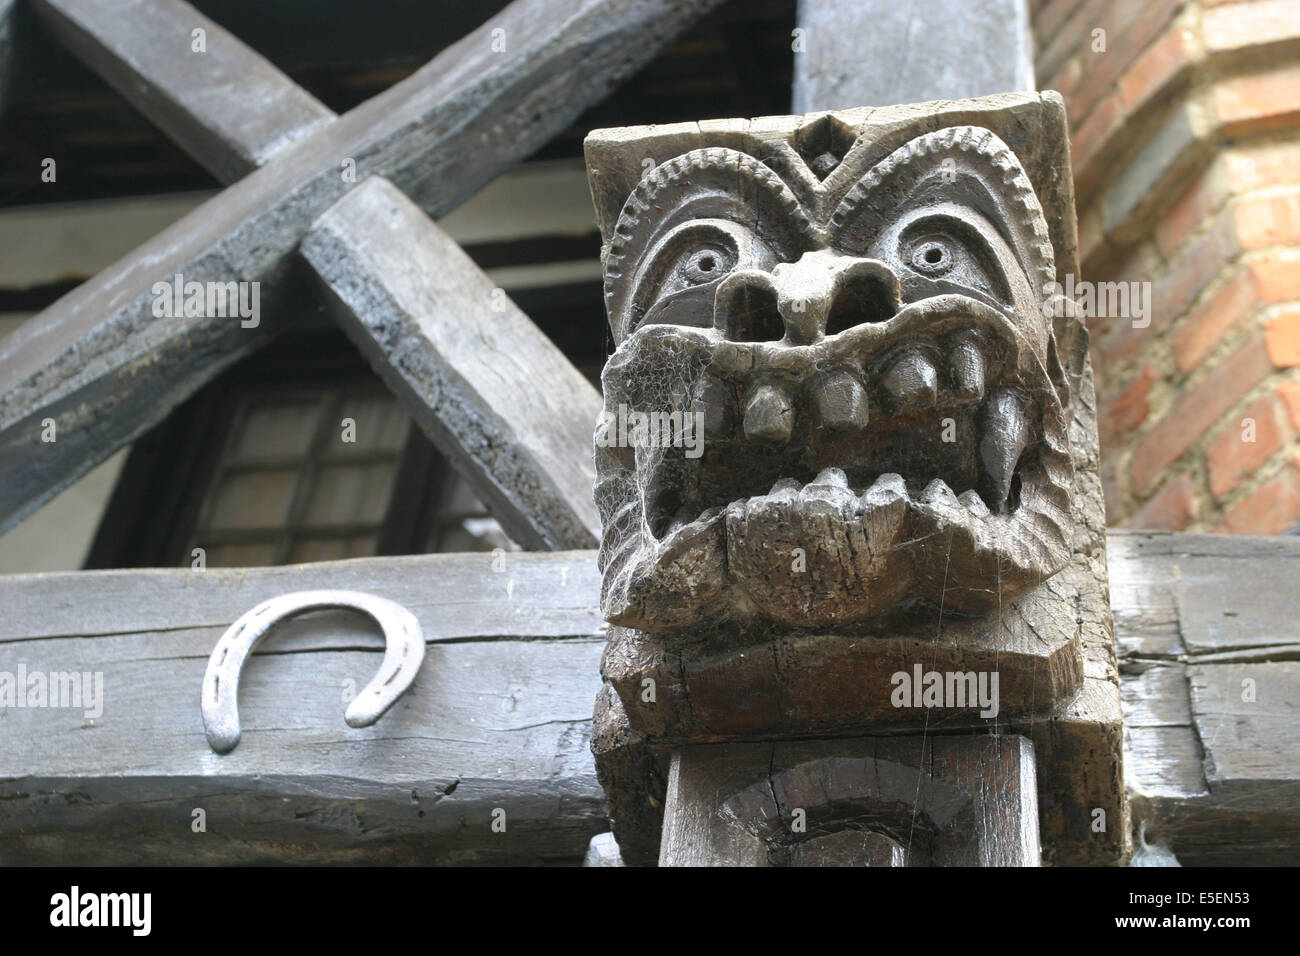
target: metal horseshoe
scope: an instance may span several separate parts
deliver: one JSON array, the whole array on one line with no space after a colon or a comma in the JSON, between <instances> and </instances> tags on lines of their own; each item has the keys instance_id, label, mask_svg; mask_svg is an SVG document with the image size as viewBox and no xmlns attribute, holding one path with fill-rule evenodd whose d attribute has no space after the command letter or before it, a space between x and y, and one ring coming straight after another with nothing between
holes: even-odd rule
<instances>
[{"instance_id":1,"label":"metal horseshoe","mask_svg":"<svg viewBox=\"0 0 1300 956\"><path fill-rule=\"evenodd\" d=\"M248 656L276 623L311 609L350 609L362 612L379 624L386 640L385 656L377 674L348 706L344 720L354 729L374 724L410 686L423 661L425 646L419 622L409 610L390 600L362 592L337 590L314 590L284 594L262 602L236 620L221 637L211 654L205 673L201 696L201 711L209 746L221 755L234 749L241 737L237 698L241 671Z\"/></svg>"}]
</instances>

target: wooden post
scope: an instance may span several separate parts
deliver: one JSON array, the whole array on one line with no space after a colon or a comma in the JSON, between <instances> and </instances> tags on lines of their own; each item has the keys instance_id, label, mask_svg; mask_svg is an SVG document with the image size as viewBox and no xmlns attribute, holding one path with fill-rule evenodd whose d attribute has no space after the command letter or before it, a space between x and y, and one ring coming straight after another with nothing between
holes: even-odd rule
<instances>
[{"instance_id":1,"label":"wooden post","mask_svg":"<svg viewBox=\"0 0 1300 956\"><path fill-rule=\"evenodd\" d=\"M605 411L597 431L597 498L602 514L602 609L611 625L593 743L625 860L649 863L660 823L653 795L667 788L670 840L657 856L664 863L747 860L807 862L877 854L881 847L834 834L878 828L879 807L865 798L833 813L807 854L792 851L813 831L775 830L760 804L717 802L749 787L749 741L827 738L798 772L857 753L885 729L921 747L937 732L972 767L987 745L1018 755L1016 764L983 763L987 777L967 791L1004 824L957 854L987 862L1036 863L1040 821L1043 856L1055 862L1117 862L1127 853L1118 686L1105 581L1103 518L1085 331L1052 284L1077 270L1063 103L1053 94L1021 93L914 106L843 110L807 116L598 131L587 139L587 159L601 227L610 325L617 348L604 373ZM635 422L673 420L696 420L700 443L638 440ZM671 818L674 812L724 814L717 855L692 850L701 825ZM900 842L909 863L957 858L918 850ZM911 763L913 786L945 783ZM735 765L720 779L708 763Z\"/></svg>"},{"instance_id":2,"label":"wooden post","mask_svg":"<svg viewBox=\"0 0 1300 956\"><path fill-rule=\"evenodd\" d=\"M1029 344L1038 312L1073 261L1071 194L1045 195L1051 172L1028 173L1029 150L1006 145L1000 116L933 118L855 124L847 108L1033 90L1032 42L1025 0L864 6L844 0L801 0L795 37L794 111L839 110L770 135L778 120L709 129L715 144L655 141L688 182L663 200L667 176L645 175L623 208L606 251L612 331L635 354L642 315L661 310L659 321L714 327L713 341L685 335L697 362L715 373L683 398L711 417L710 439L767 445L764 459L727 447L733 467L760 473L747 485L710 474L647 479L638 455L636 489L617 494L620 461L607 455L601 490L621 504L605 511L614 524L648 511L644 542L606 531L604 607L615 623L602 672L611 690L597 716L638 734L639 749L698 739L806 736L893 725L924 704L923 749L933 714L970 727L973 715L940 693L923 701L918 684L957 675L1001 684L991 735L936 739L965 769L982 812L1003 822L981 838L968 835L961 851L917 853L913 834L892 833L899 856L860 835L888 830L865 771L846 771L863 748L906 749L906 740L852 737L810 745L729 744L673 750L660 864L916 862L1037 865L1039 854L1033 746L1025 737L998 733L998 719L1032 734L1035 712L1092 697L1088 726L1102 743L1106 797L1093 818L1115 809L1124 851L1114 685L1089 693L1082 607L1094 609L1102 662L1114 661L1104 603L1106 573L1077 531L1100 525L1086 335L1072 315L1047 323L1045 347ZM761 156L783 183L757 176L745 191L768 258L736 247L720 271L757 270L725 278L696 307L660 305L626 277L648 269L642 217L686 204L692 175L708 184L708 156L685 148L725 145L733 168L745 173L748 155ZM969 331L931 339L958 306L928 298L962 288L925 284L937 277L979 289L986 276L951 270L964 245L957 234L1002 202L993 229L1016 250L1029 295L1002 297L1028 336L1016 346L1065 364L1037 385L1021 374L1010 387L989 366L989 327L968 310ZM816 838L798 829L777 794L777 751L796 774L823 782L811 799L836 806ZM985 469L982 478L919 448L917 410L945 409L954 442ZM1031 150L1065 151L1059 101L1042 100ZM599 139L589 150L594 184L621 164L620 145L642 137L632 131ZM644 490L680 486L696 498L656 532L658 500ZM968 189L981 153L996 154L1003 186ZM620 403L648 393L616 373L606 378ZM917 794L943 777L923 760L910 766ZM1040 436L1037 480L1024 468L1030 431ZM1053 790L1071 772L1045 747ZM1014 766L978 758L989 746L1019 755ZM955 435L965 401L984 402L961 436ZM902 332L903 316L925 312L929 324ZM721 506L697 517L703 485ZM1077 789L1063 800L1080 816L1088 800ZM919 215L947 200L948 208L916 228ZM765 189L785 215L760 211ZM1061 403L1050 412L1031 397L1051 394ZM762 351L734 343L781 339ZM880 323L897 331L873 337L864 330ZM943 620L948 608L978 621ZM753 496L728 504L721 490ZM752 777L756 803L740 797ZM770 472L773 451L786 467Z\"/></svg>"},{"instance_id":3,"label":"wooden post","mask_svg":"<svg viewBox=\"0 0 1300 956\"><path fill-rule=\"evenodd\" d=\"M1036 90L1028 0L892 0L865 4L859 0L798 0L792 111L799 113L874 105L891 105Z\"/></svg>"}]
</instances>

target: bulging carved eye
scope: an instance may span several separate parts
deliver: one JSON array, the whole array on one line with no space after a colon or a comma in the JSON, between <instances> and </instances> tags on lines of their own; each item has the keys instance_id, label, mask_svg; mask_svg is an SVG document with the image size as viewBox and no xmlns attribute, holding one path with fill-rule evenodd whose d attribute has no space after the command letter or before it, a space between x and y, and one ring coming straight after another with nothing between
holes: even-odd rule
<instances>
[{"instance_id":1,"label":"bulging carved eye","mask_svg":"<svg viewBox=\"0 0 1300 956\"><path fill-rule=\"evenodd\" d=\"M713 325L714 298L717 284L737 269L770 270L777 260L771 249L746 225L723 219L694 219L677 225L650 248L634 274L631 319L626 325L628 335L644 324L667 324L708 328Z\"/></svg>"},{"instance_id":2,"label":"bulging carved eye","mask_svg":"<svg viewBox=\"0 0 1300 956\"><path fill-rule=\"evenodd\" d=\"M961 204L941 203L903 213L890 230L882 235L867 250L869 257L878 257L898 270L905 301L946 292L981 292L1002 304L1011 304L1006 267L1015 267L1013 254L994 225L976 210Z\"/></svg>"},{"instance_id":3,"label":"bulging carved eye","mask_svg":"<svg viewBox=\"0 0 1300 956\"><path fill-rule=\"evenodd\" d=\"M682 275L689 284L697 285L716 280L731 271L735 265L735 257L731 252L721 247L709 245L694 250L685 257L681 267Z\"/></svg>"},{"instance_id":4,"label":"bulging carved eye","mask_svg":"<svg viewBox=\"0 0 1300 956\"><path fill-rule=\"evenodd\" d=\"M954 253L949 241L941 237L927 237L913 242L910 259L910 263L915 270L927 275L940 275L949 271L954 266Z\"/></svg>"}]
</instances>

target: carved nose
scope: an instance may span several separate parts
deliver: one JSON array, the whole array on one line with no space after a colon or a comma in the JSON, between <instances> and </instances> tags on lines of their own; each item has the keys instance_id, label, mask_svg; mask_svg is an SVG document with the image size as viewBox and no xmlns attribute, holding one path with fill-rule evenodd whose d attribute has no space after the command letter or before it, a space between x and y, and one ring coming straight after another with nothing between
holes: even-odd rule
<instances>
[{"instance_id":1,"label":"carved nose","mask_svg":"<svg viewBox=\"0 0 1300 956\"><path fill-rule=\"evenodd\" d=\"M732 274L719 286L715 299L715 326L733 341L747 342L784 341L797 345L811 344L824 335L833 335L857 325L886 320L898 312L900 297L898 280L890 268L877 260L848 258L825 250L806 254L797 262L779 265L772 273L746 269Z\"/></svg>"},{"instance_id":2,"label":"carved nose","mask_svg":"<svg viewBox=\"0 0 1300 956\"><path fill-rule=\"evenodd\" d=\"M826 311L823 327L824 335L834 335L856 326L886 321L894 316L900 309L900 288L896 275L888 266L875 260L855 260L837 275L829 307Z\"/></svg>"},{"instance_id":3,"label":"carved nose","mask_svg":"<svg viewBox=\"0 0 1300 956\"><path fill-rule=\"evenodd\" d=\"M778 292L770 274L755 270L742 270L734 273L721 283L715 295L714 324L730 340L740 342L774 342L783 340L786 333L786 325L778 303Z\"/></svg>"}]
</instances>

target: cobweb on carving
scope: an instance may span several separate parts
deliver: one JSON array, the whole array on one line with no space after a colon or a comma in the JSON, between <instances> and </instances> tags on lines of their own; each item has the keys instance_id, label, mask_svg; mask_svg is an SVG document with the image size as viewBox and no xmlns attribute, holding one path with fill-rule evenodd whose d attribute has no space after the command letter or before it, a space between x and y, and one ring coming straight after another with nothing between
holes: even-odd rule
<instances>
[{"instance_id":1,"label":"cobweb on carving","mask_svg":"<svg viewBox=\"0 0 1300 956\"><path fill-rule=\"evenodd\" d=\"M616 349L632 333L645 311L633 273L652 240L662 213L688 198L706 193L715 201L755 213L757 232L792 244L809 239L816 231L791 190L774 171L750 155L729 148L709 147L685 153L648 170L626 201L602 255L609 322ZM684 448L674 444L617 448L601 431L607 427L602 420L596 435L597 484L595 496L603 529L599 563L607 581L616 580L623 566L649 538L656 537L647 503L670 510L671 503L658 501L659 487L675 468L684 467ZM652 349L642 349L635 360L615 351L602 377L606 414L618 415L620 404L630 411L693 415L710 360L706 350L692 350L663 335ZM691 419L698 439L699 420Z\"/></svg>"},{"instance_id":2,"label":"cobweb on carving","mask_svg":"<svg viewBox=\"0 0 1300 956\"><path fill-rule=\"evenodd\" d=\"M606 417L597 434L597 503L604 529L600 557L607 608L629 592L628 569L645 566L638 593L664 589L655 550L675 561L685 536L665 540L674 527L696 521L685 507L700 473L686 459L682 432L687 425L697 441L695 408L709 405L702 391L717 341L690 323L679 326L640 325L656 305L655 249L663 231L689 217L735 213L770 239L782 250L805 248L815 230L785 183L770 169L743 152L711 146L689 152L649 170L628 198L604 251L607 307L616 348L604 375ZM1002 600L1003 574L1021 591L1047 570L1057 571L1068 553L1068 487L1072 476L1062 427L1068 427L1071 392L1057 355L1049 346L1043 385L1035 396L1038 421L1051 426L1031 455L1021 459L1022 487L1015 521L977 520L952 503L928 500L908 505L910 521L960 528L965 559L942 584L941 601L962 593L966 612L989 600L990 560L998 560L996 601ZM920 188L930 189L945 167L935 163L962 158L961 173L977 182L987 205L1006 204L1011 241L1033 288L1056 275L1047 227L1031 185L1014 154L989 129L954 127L916 137L876 164L851 188L832 215L835 233L855 222L868 237L881 233L903 197ZM929 597L941 586L934 567L922 561L914 574ZM665 627L677 601L663 600L656 606L657 624ZM655 416L654 427L638 435L632 417ZM677 433L664 434L662 416L670 416ZM762 611L779 619L783 608L767 603ZM732 531L728 523L728 562L730 574ZM728 613L734 605L720 601L715 608ZM635 335L635 348L622 347ZM862 256L868 250L843 247Z\"/></svg>"},{"instance_id":3,"label":"cobweb on carving","mask_svg":"<svg viewBox=\"0 0 1300 956\"><path fill-rule=\"evenodd\" d=\"M669 336L660 336L653 350L640 350L611 358L610 364L619 373L604 375L605 411L597 425L596 446L599 479L594 494L604 529L600 557L601 571L632 556L646 540L661 537L664 529L650 526L653 515L644 505L649 502L672 511L674 502L657 500L663 483L685 465L688 446L704 442L702 408L697 399L712 363L705 350L687 348ZM646 415L655 423L638 431L636 421ZM615 553L608 553L609 542L622 542Z\"/></svg>"}]
</instances>

